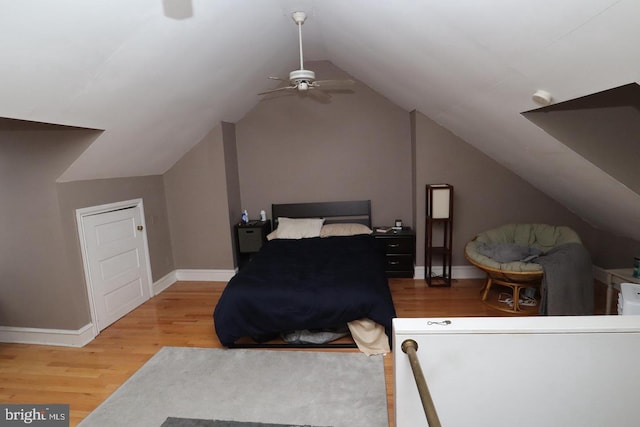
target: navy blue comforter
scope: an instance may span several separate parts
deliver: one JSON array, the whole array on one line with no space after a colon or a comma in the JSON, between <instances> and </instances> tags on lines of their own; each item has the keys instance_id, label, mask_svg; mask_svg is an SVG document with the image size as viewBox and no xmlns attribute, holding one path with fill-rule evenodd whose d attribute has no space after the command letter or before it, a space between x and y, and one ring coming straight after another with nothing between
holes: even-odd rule
<instances>
[{"instance_id":1,"label":"navy blue comforter","mask_svg":"<svg viewBox=\"0 0 640 427\"><path fill-rule=\"evenodd\" d=\"M250 337L260 342L272 338L282 332L309 329L317 329L342 326L350 321L366 317L384 326L388 336L391 337L391 320L396 314L384 269L384 255L370 235L344 237L312 238L296 240L286 240L278 239L267 242L250 262L230 280L219 300L213 314L216 333L223 345L228 346L243 337Z\"/></svg>"}]
</instances>

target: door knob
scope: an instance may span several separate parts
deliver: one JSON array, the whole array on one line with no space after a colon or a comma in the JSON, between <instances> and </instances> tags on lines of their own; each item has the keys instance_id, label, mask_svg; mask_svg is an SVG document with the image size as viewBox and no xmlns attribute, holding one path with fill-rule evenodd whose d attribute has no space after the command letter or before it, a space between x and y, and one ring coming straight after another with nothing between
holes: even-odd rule
<instances>
[{"instance_id":1,"label":"door knob","mask_svg":"<svg viewBox=\"0 0 640 427\"><path fill-rule=\"evenodd\" d=\"M138 225L137 228L138 231L142 231L144 227L142 225Z\"/></svg>"}]
</instances>

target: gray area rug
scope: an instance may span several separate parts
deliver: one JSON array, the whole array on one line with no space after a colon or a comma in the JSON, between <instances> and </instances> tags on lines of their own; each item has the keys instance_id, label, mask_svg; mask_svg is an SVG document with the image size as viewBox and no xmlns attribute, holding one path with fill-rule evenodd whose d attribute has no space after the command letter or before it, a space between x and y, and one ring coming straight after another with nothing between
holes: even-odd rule
<instances>
[{"instance_id":1,"label":"gray area rug","mask_svg":"<svg viewBox=\"0 0 640 427\"><path fill-rule=\"evenodd\" d=\"M288 425L280 424L270 424L246 422L211 420L190 419L170 417L160 426L163 427L315 427L313 426Z\"/></svg>"},{"instance_id":2,"label":"gray area rug","mask_svg":"<svg viewBox=\"0 0 640 427\"><path fill-rule=\"evenodd\" d=\"M84 420L79 425L85 427L150 426L159 427L170 417L204 421L220 420L293 426L372 427L388 427L387 399L382 356L368 356L358 352L322 352L164 347Z\"/></svg>"}]
</instances>

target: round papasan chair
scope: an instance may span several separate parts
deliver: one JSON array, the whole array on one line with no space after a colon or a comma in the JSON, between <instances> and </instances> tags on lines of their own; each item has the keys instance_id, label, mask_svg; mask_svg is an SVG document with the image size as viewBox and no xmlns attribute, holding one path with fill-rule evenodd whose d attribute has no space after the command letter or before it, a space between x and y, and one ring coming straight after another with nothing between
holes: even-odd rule
<instances>
[{"instance_id":1,"label":"round papasan chair","mask_svg":"<svg viewBox=\"0 0 640 427\"><path fill-rule=\"evenodd\" d=\"M530 288L539 289L543 276L543 267L535 262L535 258L562 244L569 243L582 243L577 233L567 226L557 226L545 224L508 224L497 228L485 231L479 234L465 245L465 257L472 264L487 273L487 280L482 290L482 301L495 308L506 312L524 314L536 314L530 310L522 310L521 288ZM506 300L507 304L496 304L486 301L493 283L512 288L512 297Z\"/></svg>"}]
</instances>

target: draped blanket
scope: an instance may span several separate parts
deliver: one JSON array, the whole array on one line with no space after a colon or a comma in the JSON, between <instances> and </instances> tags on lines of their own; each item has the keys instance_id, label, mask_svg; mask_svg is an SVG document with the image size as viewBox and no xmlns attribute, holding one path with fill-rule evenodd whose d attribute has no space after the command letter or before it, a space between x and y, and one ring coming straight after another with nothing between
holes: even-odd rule
<instances>
[{"instance_id":1,"label":"draped blanket","mask_svg":"<svg viewBox=\"0 0 640 427\"><path fill-rule=\"evenodd\" d=\"M590 255L584 246L578 243L568 243L557 246L545 254L537 258L535 262L543 267L544 273L541 289L541 301L539 314L546 315L592 315L594 308L594 282Z\"/></svg>"}]
</instances>

